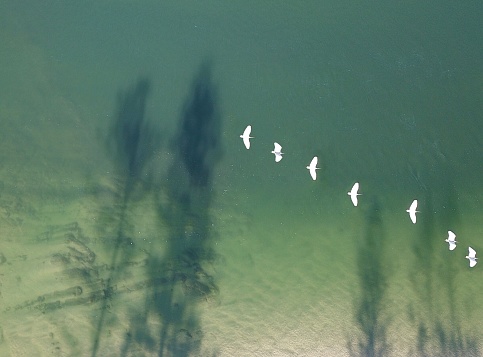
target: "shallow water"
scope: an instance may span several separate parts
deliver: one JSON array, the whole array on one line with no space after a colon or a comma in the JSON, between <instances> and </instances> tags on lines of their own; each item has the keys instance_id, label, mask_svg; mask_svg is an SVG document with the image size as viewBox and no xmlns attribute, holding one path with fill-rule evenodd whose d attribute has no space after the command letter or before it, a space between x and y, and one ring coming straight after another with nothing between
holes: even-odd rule
<instances>
[{"instance_id":1,"label":"shallow water","mask_svg":"<svg viewBox=\"0 0 483 357\"><path fill-rule=\"evenodd\" d=\"M483 48L480 24L483 6L475 2L458 3L357 5L345 2L304 2L304 6L213 2L209 5L186 1L160 4L152 2L100 2L90 5L43 4L7 1L0 5L1 140L0 203L0 356L469 356L481 356L483 307L480 265L470 269L465 258L468 245L479 251L483 235L480 181L483 173L481 148ZM353 207L346 193L357 180L361 185L358 208ZM405 211L416 197L419 202L418 224L412 225ZM247 124L253 125L251 150L245 149L239 136ZM315 154L319 157L318 179L314 183L305 168ZM458 247L450 253L444 240L449 229L457 233ZM270 153L276 140L283 146L284 158L277 164Z\"/></svg>"}]
</instances>

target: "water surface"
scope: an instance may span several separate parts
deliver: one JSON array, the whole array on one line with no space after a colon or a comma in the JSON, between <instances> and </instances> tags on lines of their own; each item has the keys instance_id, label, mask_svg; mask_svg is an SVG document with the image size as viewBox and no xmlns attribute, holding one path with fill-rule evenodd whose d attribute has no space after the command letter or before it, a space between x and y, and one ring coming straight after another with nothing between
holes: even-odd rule
<instances>
[{"instance_id":1,"label":"water surface","mask_svg":"<svg viewBox=\"0 0 483 357\"><path fill-rule=\"evenodd\" d=\"M483 331L478 323L483 317L481 266L470 269L464 257L470 245L478 252L483 245L481 220L483 49L481 23L483 6L477 2L355 4L342 1L285 5L254 2L152 2L102 1L91 4L44 3L4 1L0 6L1 143L0 190L0 354L7 356L441 356L481 356ZM360 206L353 207L346 193L357 180L361 185ZM418 223L413 226L405 211L416 197L419 201ZM318 179L314 183L305 168L315 154L319 157ZM253 125L251 150L245 149L239 136L248 124ZM283 145L284 159L276 165L270 152L275 141ZM458 247L451 253L444 241L449 229L457 233Z\"/></svg>"}]
</instances>

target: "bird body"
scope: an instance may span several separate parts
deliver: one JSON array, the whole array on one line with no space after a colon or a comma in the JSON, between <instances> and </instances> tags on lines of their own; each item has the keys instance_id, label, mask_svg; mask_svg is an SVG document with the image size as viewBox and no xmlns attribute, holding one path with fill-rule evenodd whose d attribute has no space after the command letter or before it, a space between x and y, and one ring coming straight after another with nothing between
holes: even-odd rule
<instances>
[{"instance_id":1,"label":"bird body","mask_svg":"<svg viewBox=\"0 0 483 357\"><path fill-rule=\"evenodd\" d=\"M309 166L305 167L308 169L311 176L313 180L316 180L316 170L321 168L316 167L318 162L318 157L316 156L314 156L309 165Z\"/></svg>"},{"instance_id":2,"label":"bird body","mask_svg":"<svg viewBox=\"0 0 483 357\"><path fill-rule=\"evenodd\" d=\"M456 245L457 241L455 240L456 236L452 231L448 231L448 238L444 241L447 242L449 245L449 250L453 251L456 247Z\"/></svg>"},{"instance_id":3,"label":"bird body","mask_svg":"<svg viewBox=\"0 0 483 357\"><path fill-rule=\"evenodd\" d=\"M468 247L468 254L465 258L469 260L469 265L470 267L474 267L477 263L476 251L471 247Z\"/></svg>"},{"instance_id":4,"label":"bird body","mask_svg":"<svg viewBox=\"0 0 483 357\"><path fill-rule=\"evenodd\" d=\"M358 199L357 195L362 195L358 193L359 188L359 184L357 181L353 186L350 192L346 193L349 195L354 206L357 206L358 204Z\"/></svg>"},{"instance_id":5,"label":"bird body","mask_svg":"<svg viewBox=\"0 0 483 357\"><path fill-rule=\"evenodd\" d=\"M242 135L239 137L243 139L244 146L245 144L246 149L250 149L250 139L254 137L252 137L250 136L251 132L251 125L248 125L245 129Z\"/></svg>"},{"instance_id":6,"label":"bird body","mask_svg":"<svg viewBox=\"0 0 483 357\"><path fill-rule=\"evenodd\" d=\"M416 224L416 213L418 213L417 208L418 202L415 198L411 204L408 210L405 211L408 212L411 220L413 224Z\"/></svg>"},{"instance_id":7,"label":"bird body","mask_svg":"<svg viewBox=\"0 0 483 357\"><path fill-rule=\"evenodd\" d=\"M275 156L275 161L277 162L281 161L283 157L282 156L283 154L281 150L283 150L282 149L281 145L276 142L274 144L274 150L270 153L273 153Z\"/></svg>"}]
</instances>

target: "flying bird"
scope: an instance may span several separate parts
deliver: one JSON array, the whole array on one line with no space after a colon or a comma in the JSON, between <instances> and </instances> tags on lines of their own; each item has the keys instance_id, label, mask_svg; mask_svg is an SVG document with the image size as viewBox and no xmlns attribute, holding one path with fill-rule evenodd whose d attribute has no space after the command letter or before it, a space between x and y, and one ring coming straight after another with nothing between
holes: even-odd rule
<instances>
[{"instance_id":1,"label":"flying bird","mask_svg":"<svg viewBox=\"0 0 483 357\"><path fill-rule=\"evenodd\" d=\"M405 211L408 212L411 220L413 224L416 224L416 213L420 212L416 210L417 208L418 202L415 198L411 204L408 210Z\"/></svg>"},{"instance_id":2,"label":"flying bird","mask_svg":"<svg viewBox=\"0 0 483 357\"><path fill-rule=\"evenodd\" d=\"M350 192L346 193L349 195L354 206L357 206L358 204L358 199L357 195L362 195L358 193L359 188L359 184L357 181L353 186Z\"/></svg>"},{"instance_id":3,"label":"flying bird","mask_svg":"<svg viewBox=\"0 0 483 357\"><path fill-rule=\"evenodd\" d=\"M317 165L318 159L317 155L316 157L315 155L310 163L310 165L306 167L308 169L313 180L316 180L316 170L321 168L316 167Z\"/></svg>"},{"instance_id":4,"label":"flying bird","mask_svg":"<svg viewBox=\"0 0 483 357\"><path fill-rule=\"evenodd\" d=\"M251 125L248 125L245 129L242 135L239 137L243 139L244 146L245 144L246 149L250 149L250 139L254 137L252 137L250 136L251 132Z\"/></svg>"},{"instance_id":5,"label":"flying bird","mask_svg":"<svg viewBox=\"0 0 483 357\"><path fill-rule=\"evenodd\" d=\"M474 267L477 263L476 252L473 248L469 247L468 250L469 251L467 256L465 258L469 260L469 265L470 267Z\"/></svg>"},{"instance_id":6,"label":"flying bird","mask_svg":"<svg viewBox=\"0 0 483 357\"><path fill-rule=\"evenodd\" d=\"M449 250L453 251L456 247L456 245L457 241L455 240L456 236L452 231L448 231L448 238L444 240L449 244Z\"/></svg>"},{"instance_id":7,"label":"flying bird","mask_svg":"<svg viewBox=\"0 0 483 357\"><path fill-rule=\"evenodd\" d=\"M274 144L274 150L270 153L273 153L275 156L275 161L277 162L281 161L283 157L282 158L283 153L281 152L282 148L276 141Z\"/></svg>"}]
</instances>

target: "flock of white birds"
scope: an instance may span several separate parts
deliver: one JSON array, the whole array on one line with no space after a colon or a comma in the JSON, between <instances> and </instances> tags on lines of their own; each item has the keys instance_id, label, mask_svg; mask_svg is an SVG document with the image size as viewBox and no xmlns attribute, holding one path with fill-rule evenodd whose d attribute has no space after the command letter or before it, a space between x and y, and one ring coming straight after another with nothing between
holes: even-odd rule
<instances>
[{"instance_id":1,"label":"flock of white birds","mask_svg":"<svg viewBox=\"0 0 483 357\"><path fill-rule=\"evenodd\" d=\"M358 203L358 196L362 194L358 193L360 183L356 182L348 193L354 206L357 207ZM313 180L316 180L317 174L316 170L321 169L317 167L318 161L318 157L314 156L309 165L306 167L309 171L310 175ZM241 136L246 149L250 149L250 139L255 138L251 136L252 125L248 125ZM420 213L417 209L418 202L415 198L406 212L408 213L413 224L416 224L416 213ZM468 254L465 258L469 260L469 266L474 267L477 263L476 251L472 247L468 247ZM275 155L275 162L280 162L283 157L282 146L276 142L274 144L274 150L270 152ZM449 244L449 250L453 251L456 247L456 236L452 231L448 231L448 238L444 240Z\"/></svg>"}]
</instances>

